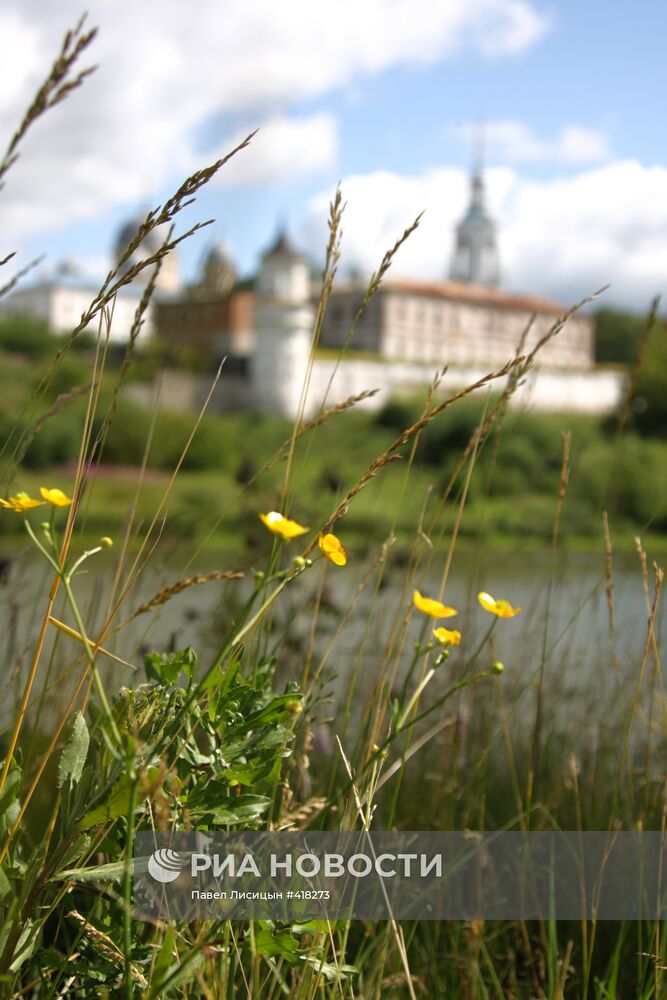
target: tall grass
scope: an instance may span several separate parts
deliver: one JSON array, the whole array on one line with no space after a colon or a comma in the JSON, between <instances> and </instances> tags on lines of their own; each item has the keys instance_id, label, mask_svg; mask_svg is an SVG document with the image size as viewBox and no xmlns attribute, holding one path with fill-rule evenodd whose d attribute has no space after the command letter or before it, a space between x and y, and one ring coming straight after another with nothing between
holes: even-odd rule
<instances>
[{"instance_id":1,"label":"tall grass","mask_svg":"<svg viewBox=\"0 0 667 1000\"><path fill-rule=\"evenodd\" d=\"M303 925L265 922L141 923L131 916L132 835L139 830L318 829L564 829L665 829L666 704L660 654L663 574L636 539L636 586L646 607L627 637L618 635L614 525L600 506L599 579L564 629L554 607L561 560L561 527L573 475L569 434L551 457L562 470L553 496L549 565L523 615L530 617L533 640L513 647L504 671L498 654L515 622L494 619L475 607L474 594L493 573L493 557L470 570L469 595L460 608L461 645L439 645L411 599L416 587L441 600L449 593L472 488L491 491L504 435L518 433L507 415L513 391L536 357L517 351L504 367L452 396L443 395L442 372L428 389L419 413L350 481L344 469L332 509L301 543L264 533L254 554L254 572L224 565L209 573L174 574L151 593L153 564L169 547L169 498L202 422L197 416L149 515L138 517L157 414L147 426L144 455L118 537L85 547L87 510L117 413L116 400L132 359L134 337L119 371L107 366L109 317L115 291L141 267L156 267L182 238L170 233L157 255L126 273L113 270L34 394L3 449L6 496L21 488L27 444L54 416L43 395L73 341L96 318L99 331L80 423L79 450L69 506L1 512L3 517L23 517L40 561L29 561L30 591L19 593L15 566L8 581L13 607L32 618L24 637L7 635L8 695L17 704L2 733L3 759L0 781L0 988L7 997L535 997L657 998L667 996L665 937L659 924L313 922ZM317 534L333 530L344 541L348 512L399 462L391 514L395 528L411 496L420 440L469 394L486 392L495 387L441 486L423 491L408 548L397 555L392 531L365 562L335 567L318 553ZM295 426L273 454L257 438L257 482L277 461L285 461L284 476L271 501L299 521L298 471L327 428L359 400L352 399ZM209 626L205 652L151 646L151 630L185 594L192 600L210 586L223 587L215 623ZM605 594L609 625L587 677L573 676L567 648L586 603L599 590ZM70 34L34 108L43 109L78 87L87 74L69 75L94 34ZM190 177L163 206L150 213L127 250L126 260L155 225L178 223L179 212L229 157ZM342 204L339 194L331 207L329 244L313 348L336 273ZM22 136L39 115L32 109L12 141L0 172L12 168ZM382 260L364 302L376 292L399 245ZM483 521L475 538L480 553L488 547ZM240 485L238 502L248 504L251 493Z\"/></svg>"}]
</instances>

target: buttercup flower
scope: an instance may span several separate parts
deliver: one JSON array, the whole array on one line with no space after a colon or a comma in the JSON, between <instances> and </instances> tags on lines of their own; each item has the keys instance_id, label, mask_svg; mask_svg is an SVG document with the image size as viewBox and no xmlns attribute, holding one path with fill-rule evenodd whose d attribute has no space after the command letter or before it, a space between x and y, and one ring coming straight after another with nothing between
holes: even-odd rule
<instances>
[{"instance_id":1,"label":"buttercup flower","mask_svg":"<svg viewBox=\"0 0 667 1000\"><path fill-rule=\"evenodd\" d=\"M72 501L63 491L58 488L52 488L40 487L40 493L43 499L54 506L59 507L65 507L70 505Z\"/></svg>"},{"instance_id":2,"label":"buttercup flower","mask_svg":"<svg viewBox=\"0 0 667 1000\"><path fill-rule=\"evenodd\" d=\"M444 627L440 627L433 630L433 636L438 642L444 645L458 645L461 641L461 633L457 630L449 630Z\"/></svg>"},{"instance_id":3,"label":"buttercup flower","mask_svg":"<svg viewBox=\"0 0 667 1000\"><path fill-rule=\"evenodd\" d=\"M23 512L29 509L43 505L45 501L32 498L25 492L19 492L17 495L11 496L6 500L0 498L0 505L5 508L11 509L17 512Z\"/></svg>"},{"instance_id":4,"label":"buttercup flower","mask_svg":"<svg viewBox=\"0 0 667 1000\"><path fill-rule=\"evenodd\" d=\"M496 600L492 596L485 592L480 592L478 595L479 602L484 609L500 618L512 618L521 612L522 608L513 608L507 600L503 599Z\"/></svg>"},{"instance_id":5,"label":"buttercup flower","mask_svg":"<svg viewBox=\"0 0 667 1000\"><path fill-rule=\"evenodd\" d=\"M413 594L413 602L417 610L434 618L443 618L455 616L458 612L454 609L446 606L440 601L423 596L416 588Z\"/></svg>"},{"instance_id":6,"label":"buttercup flower","mask_svg":"<svg viewBox=\"0 0 667 1000\"><path fill-rule=\"evenodd\" d=\"M280 513L272 510L271 512L258 514L260 518L268 530L286 540L294 538L306 533L309 529L292 520L286 518Z\"/></svg>"},{"instance_id":7,"label":"buttercup flower","mask_svg":"<svg viewBox=\"0 0 667 1000\"><path fill-rule=\"evenodd\" d=\"M347 559L347 553L340 541L334 534L328 533L318 537L318 545L320 550L327 559L338 566L342 566L346 565Z\"/></svg>"}]
</instances>

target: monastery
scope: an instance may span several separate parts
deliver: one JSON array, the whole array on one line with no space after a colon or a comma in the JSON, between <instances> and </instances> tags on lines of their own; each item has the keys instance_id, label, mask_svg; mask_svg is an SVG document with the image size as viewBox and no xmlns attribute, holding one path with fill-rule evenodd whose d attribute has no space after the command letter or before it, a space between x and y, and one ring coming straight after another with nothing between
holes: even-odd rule
<instances>
[{"instance_id":1,"label":"monastery","mask_svg":"<svg viewBox=\"0 0 667 1000\"><path fill-rule=\"evenodd\" d=\"M361 405L379 409L390 396L420 393L446 365L441 391L449 392L478 379L513 358L522 339L526 354L568 308L562 304L502 289L497 229L487 210L483 176L479 169L472 174L469 206L456 230L449 276L441 282L386 280L362 312L366 284L356 279L334 286L318 343L313 351L312 339L319 288L307 259L296 250L284 230L262 257L256 277L240 282L229 250L219 243L207 251L198 280L186 289L180 281L178 256L171 254L163 264L143 338L154 337L165 360L162 400L177 409L197 409L209 389L211 372L225 359L222 377L211 404L217 410L256 408L292 418L300 411L303 384L309 383L303 410L305 416L371 388L378 391ZM515 401L538 409L604 412L614 409L623 393L623 375L594 366L594 321L589 314L576 314L540 352L538 364L515 394ZM40 316L57 332L74 327L93 290L67 265L50 278L16 291L7 308ZM137 281L118 295L110 337L121 344L128 339L133 314L143 289ZM131 219L119 232L114 250L118 260L139 224ZM151 254L160 240L152 233L153 243L140 251ZM139 399L143 387L132 387Z\"/></svg>"}]
</instances>

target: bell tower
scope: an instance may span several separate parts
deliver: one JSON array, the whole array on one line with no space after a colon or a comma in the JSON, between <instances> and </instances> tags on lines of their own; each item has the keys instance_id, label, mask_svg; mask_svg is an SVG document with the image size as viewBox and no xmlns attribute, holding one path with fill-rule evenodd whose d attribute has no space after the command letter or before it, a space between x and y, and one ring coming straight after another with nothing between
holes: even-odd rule
<instances>
[{"instance_id":1,"label":"bell tower","mask_svg":"<svg viewBox=\"0 0 667 1000\"><path fill-rule=\"evenodd\" d=\"M471 178L471 194L468 210L456 229L456 242L450 270L450 278L454 280L492 286L497 286L500 282L500 269L496 226L489 214L486 205L486 195L483 174L483 133L480 126L476 136L475 148Z\"/></svg>"}]
</instances>

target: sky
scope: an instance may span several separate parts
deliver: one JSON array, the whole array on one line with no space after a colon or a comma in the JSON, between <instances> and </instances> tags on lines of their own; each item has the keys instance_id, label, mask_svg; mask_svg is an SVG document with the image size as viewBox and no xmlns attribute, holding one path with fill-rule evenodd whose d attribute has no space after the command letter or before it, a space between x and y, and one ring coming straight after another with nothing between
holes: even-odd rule
<instances>
[{"instance_id":1,"label":"sky","mask_svg":"<svg viewBox=\"0 0 667 1000\"><path fill-rule=\"evenodd\" d=\"M423 222L396 258L393 275L428 280L447 278L456 224L467 205L473 134L483 121L488 208L498 224L503 284L514 291L552 297L569 304L608 283L605 304L640 311L667 288L667 145L662 95L667 91L667 6L658 0L607 0L337 0L336 4L299 0L132 0L87 0L88 24L100 29L82 64L99 65L83 87L34 125L0 193L0 259L13 250L16 269L38 254L46 253L46 269L66 258L78 262L89 275L105 275L115 236L122 223L167 199L186 175L219 157L252 129L260 129L249 147L232 160L182 217L181 228L210 217L216 221L185 244L180 258L183 279L193 281L212 240L224 240L243 275L252 273L280 225L286 225L294 243L318 264L324 253L328 204L339 181L345 202L342 266L371 273L393 242L423 209ZM83 8L71 0L3 0L0 15L0 145L7 143L58 49L64 32L78 21Z\"/></svg>"}]
</instances>

